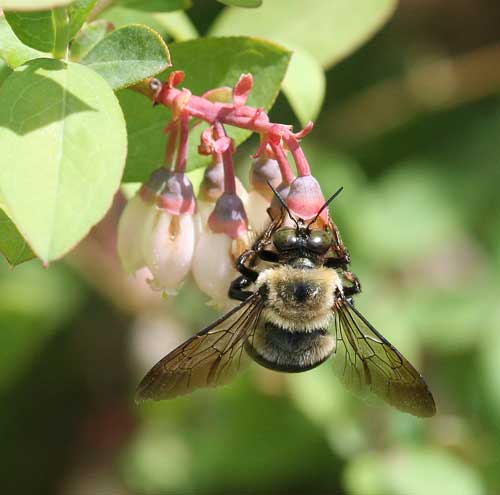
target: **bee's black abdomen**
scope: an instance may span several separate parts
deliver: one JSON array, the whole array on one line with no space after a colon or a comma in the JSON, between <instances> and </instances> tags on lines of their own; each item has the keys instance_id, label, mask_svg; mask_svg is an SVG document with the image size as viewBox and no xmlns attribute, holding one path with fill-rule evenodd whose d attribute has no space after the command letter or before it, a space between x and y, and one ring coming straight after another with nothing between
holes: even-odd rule
<instances>
[{"instance_id":1,"label":"bee's black abdomen","mask_svg":"<svg viewBox=\"0 0 500 495\"><path fill-rule=\"evenodd\" d=\"M246 341L245 350L257 363L269 369L285 372L300 372L312 369L324 362L331 354L334 348L334 340L327 330L322 329L306 332L290 332L267 322L253 341Z\"/></svg>"}]
</instances>

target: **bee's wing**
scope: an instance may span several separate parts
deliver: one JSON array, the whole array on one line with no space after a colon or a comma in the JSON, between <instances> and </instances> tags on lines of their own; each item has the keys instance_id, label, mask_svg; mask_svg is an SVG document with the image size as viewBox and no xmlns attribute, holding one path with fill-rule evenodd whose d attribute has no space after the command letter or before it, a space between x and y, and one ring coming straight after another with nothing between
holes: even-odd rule
<instances>
[{"instance_id":1,"label":"bee's wing","mask_svg":"<svg viewBox=\"0 0 500 495\"><path fill-rule=\"evenodd\" d=\"M334 315L336 342L336 349L333 359L336 372L345 385L355 392L361 393L369 391L375 394L393 406L403 411L417 416L426 417L434 415L436 410L434 400L424 380L417 370L403 357L401 353L380 334L350 303L344 300L336 306Z\"/></svg>"},{"instance_id":2,"label":"bee's wing","mask_svg":"<svg viewBox=\"0 0 500 495\"><path fill-rule=\"evenodd\" d=\"M148 372L139 385L136 396L137 401L149 399L157 400L174 398L189 393L197 388L221 385L227 383L236 373L240 367L244 344L247 338L253 334L262 309L262 299L259 293L255 293L212 324L179 346L162 359Z\"/></svg>"}]
</instances>

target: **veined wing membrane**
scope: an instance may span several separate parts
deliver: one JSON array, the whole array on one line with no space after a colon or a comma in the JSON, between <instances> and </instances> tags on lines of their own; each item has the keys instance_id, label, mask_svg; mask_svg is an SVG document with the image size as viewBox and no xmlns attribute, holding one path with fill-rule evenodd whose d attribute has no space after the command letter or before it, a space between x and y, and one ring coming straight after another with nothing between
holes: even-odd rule
<instances>
[{"instance_id":1,"label":"veined wing membrane","mask_svg":"<svg viewBox=\"0 0 500 495\"><path fill-rule=\"evenodd\" d=\"M334 322L337 347L333 357L335 370L337 374L345 385L355 392L360 393L370 391L390 404L403 411L417 416L426 417L434 415L436 410L433 397L421 375L398 350L383 337L353 306L346 301L342 301L335 309L335 317Z\"/></svg>"},{"instance_id":2,"label":"veined wing membrane","mask_svg":"<svg viewBox=\"0 0 500 495\"><path fill-rule=\"evenodd\" d=\"M183 343L158 362L147 374L139 385L136 396L138 401L150 399L157 400L174 398L189 393L198 388L222 385L228 382L237 372L241 365L244 344L247 338L253 334L262 309L262 299L260 294L256 293L230 311L218 320Z\"/></svg>"}]
</instances>

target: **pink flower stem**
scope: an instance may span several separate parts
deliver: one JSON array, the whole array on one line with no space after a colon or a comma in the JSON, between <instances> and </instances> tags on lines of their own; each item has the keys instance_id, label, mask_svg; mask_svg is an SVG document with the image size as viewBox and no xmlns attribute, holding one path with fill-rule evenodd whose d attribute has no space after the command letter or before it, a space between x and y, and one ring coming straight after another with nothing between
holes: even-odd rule
<instances>
[{"instance_id":1,"label":"pink flower stem","mask_svg":"<svg viewBox=\"0 0 500 495\"><path fill-rule=\"evenodd\" d=\"M271 134L279 133L291 151L297 166L298 172L301 176L310 174L310 167L297 138L306 135L312 128L312 123L296 136L292 131L292 126L270 122L268 115L260 108L256 108L244 105L238 106L229 103L213 102L195 95L191 95L183 103L183 111L193 117L207 122L212 125L217 122L253 131L262 135L264 139ZM176 99L185 93L180 90L165 83L154 102L160 103L170 108L175 108ZM277 146L282 147L281 143Z\"/></svg>"},{"instance_id":2,"label":"pink flower stem","mask_svg":"<svg viewBox=\"0 0 500 495\"><path fill-rule=\"evenodd\" d=\"M283 182L286 184L291 184L295 177L293 173L289 162L285 154L281 145L270 140L270 145L273 151L281 172Z\"/></svg>"},{"instance_id":3,"label":"pink flower stem","mask_svg":"<svg viewBox=\"0 0 500 495\"><path fill-rule=\"evenodd\" d=\"M222 158L224 170L224 192L234 194L236 193L236 182L234 166L232 146L228 146L222 153ZM216 120L213 125L214 125L214 129L216 138L219 139L227 136L226 132L222 123Z\"/></svg>"},{"instance_id":4,"label":"pink flower stem","mask_svg":"<svg viewBox=\"0 0 500 495\"><path fill-rule=\"evenodd\" d=\"M174 157L177 143L178 131L179 128L178 123L174 126L168 130L168 137L165 156L165 165L170 171L173 167L174 161Z\"/></svg>"},{"instance_id":5,"label":"pink flower stem","mask_svg":"<svg viewBox=\"0 0 500 495\"><path fill-rule=\"evenodd\" d=\"M189 132L189 116L187 112L183 112L180 117L180 134L179 143L176 162L175 171L179 173L183 173L186 171L187 163L188 144Z\"/></svg>"},{"instance_id":6,"label":"pink flower stem","mask_svg":"<svg viewBox=\"0 0 500 495\"><path fill-rule=\"evenodd\" d=\"M296 164L298 175L302 177L311 175L311 171L310 166L304 153L298 141L293 134L289 133L288 136L284 137L293 156Z\"/></svg>"}]
</instances>

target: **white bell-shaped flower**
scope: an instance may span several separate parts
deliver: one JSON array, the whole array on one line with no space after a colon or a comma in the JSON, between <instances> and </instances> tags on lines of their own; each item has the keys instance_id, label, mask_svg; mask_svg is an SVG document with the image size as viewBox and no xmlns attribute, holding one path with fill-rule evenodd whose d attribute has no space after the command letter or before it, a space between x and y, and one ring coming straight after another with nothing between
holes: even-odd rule
<instances>
[{"instance_id":1,"label":"white bell-shaped flower","mask_svg":"<svg viewBox=\"0 0 500 495\"><path fill-rule=\"evenodd\" d=\"M209 228L205 228L200 235L197 241L193 260L192 269L193 276L199 288L211 298L211 303L217 306L224 307L229 304L228 292L230 283L239 275L235 268L235 260L232 254L232 246L234 241L229 237L222 233L214 233Z\"/></svg>"},{"instance_id":2,"label":"white bell-shaped flower","mask_svg":"<svg viewBox=\"0 0 500 495\"><path fill-rule=\"evenodd\" d=\"M143 253L147 265L153 275L153 279L149 281L152 288L156 290L160 290L170 295L176 294L181 283L190 271L194 252L196 236L195 219L192 214L186 214L174 215L165 209L158 209L155 215L149 218L144 230L143 243Z\"/></svg>"},{"instance_id":3,"label":"white bell-shaped flower","mask_svg":"<svg viewBox=\"0 0 500 495\"><path fill-rule=\"evenodd\" d=\"M257 190L251 190L248 194L248 198L245 204L248 217L249 224L252 230L256 235L260 235L270 223L271 218L266 210L270 207L271 202L266 198Z\"/></svg>"},{"instance_id":4,"label":"white bell-shaped flower","mask_svg":"<svg viewBox=\"0 0 500 495\"><path fill-rule=\"evenodd\" d=\"M211 297L211 302L217 306L226 307L233 303L228 296L228 291L231 282L239 276L235 268L235 264L238 257L250 244L250 239L248 231L248 223L242 200L234 193L224 193L217 202L207 221L203 225L202 230L198 238L193 259L192 272L195 280L201 290Z\"/></svg>"},{"instance_id":5,"label":"white bell-shaped flower","mask_svg":"<svg viewBox=\"0 0 500 495\"><path fill-rule=\"evenodd\" d=\"M143 199L138 192L134 197L130 199L124 209L119 221L118 228L117 250L120 260L125 271L129 273L134 273L146 264L143 254L142 247L142 239L144 226L147 222L147 218L152 216L156 213L156 208L154 204Z\"/></svg>"}]
</instances>

